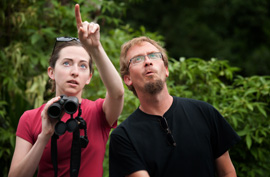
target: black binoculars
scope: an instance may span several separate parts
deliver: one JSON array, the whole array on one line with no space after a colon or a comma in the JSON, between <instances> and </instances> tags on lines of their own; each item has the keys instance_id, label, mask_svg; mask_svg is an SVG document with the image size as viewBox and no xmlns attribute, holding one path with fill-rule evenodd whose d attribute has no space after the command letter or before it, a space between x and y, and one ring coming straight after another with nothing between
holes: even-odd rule
<instances>
[{"instance_id":1,"label":"black binoculars","mask_svg":"<svg viewBox=\"0 0 270 177\"><path fill-rule=\"evenodd\" d=\"M48 116L55 119L60 118L61 115L63 110L68 114L74 114L78 109L79 101L77 97L71 96L69 97L65 95L61 95L61 97L59 101L52 104L48 109Z\"/></svg>"}]
</instances>

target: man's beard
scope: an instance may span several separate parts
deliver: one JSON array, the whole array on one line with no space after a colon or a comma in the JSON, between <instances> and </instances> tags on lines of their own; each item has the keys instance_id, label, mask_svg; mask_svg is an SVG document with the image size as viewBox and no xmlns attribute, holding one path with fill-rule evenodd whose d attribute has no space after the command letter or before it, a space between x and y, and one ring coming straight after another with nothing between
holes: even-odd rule
<instances>
[{"instance_id":1,"label":"man's beard","mask_svg":"<svg viewBox=\"0 0 270 177\"><path fill-rule=\"evenodd\" d=\"M148 93L153 95L159 93L164 87L164 82L160 79L158 80L157 80L153 82L146 83L144 86L144 91Z\"/></svg>"}]
</instances>

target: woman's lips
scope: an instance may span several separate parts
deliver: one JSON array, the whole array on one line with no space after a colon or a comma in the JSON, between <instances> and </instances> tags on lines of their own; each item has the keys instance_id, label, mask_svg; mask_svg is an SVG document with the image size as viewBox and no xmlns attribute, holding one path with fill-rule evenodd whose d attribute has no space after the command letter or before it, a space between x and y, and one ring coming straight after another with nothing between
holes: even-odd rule
<instances>
[{"instance_id":1,"label":"woman's lips","mask_svg":"<svg viewBox=\"0 0 270 177\"><path fill-rule=\"evenodd\" d=\"M71 80L67 81L67 83L73 86L77 86L78 84L79 83L75 80Z\"/></svg>"}]
</instances>

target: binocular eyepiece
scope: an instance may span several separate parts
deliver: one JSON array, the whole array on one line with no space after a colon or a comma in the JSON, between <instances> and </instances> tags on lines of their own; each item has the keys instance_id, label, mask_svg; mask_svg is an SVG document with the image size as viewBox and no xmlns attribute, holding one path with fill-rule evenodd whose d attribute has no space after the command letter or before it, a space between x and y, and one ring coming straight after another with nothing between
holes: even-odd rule
<instances>
[{"instance_id":1,"label":"binocular eyepiece","mask_svg":"<svg viewBox=\"0 0 270 177\"><path fill-rule=\"evenodd\" d=\"M48 116L55 119L60 118L61 114L63 110L68 114L74 114L77 110L79 105L79 101L77 97L71 96L69 97L65 95L61 95L61 97L59 101L52 104L48 109Z\"/></svg>"}]
</instances>

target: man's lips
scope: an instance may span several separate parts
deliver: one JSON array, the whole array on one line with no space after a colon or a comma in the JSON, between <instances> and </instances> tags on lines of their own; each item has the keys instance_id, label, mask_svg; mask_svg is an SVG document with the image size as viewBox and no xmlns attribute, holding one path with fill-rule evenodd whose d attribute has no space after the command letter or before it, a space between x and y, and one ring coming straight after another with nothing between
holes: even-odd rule
<instances>
[{"instance_id":1,"label":"man's lips","mask_svg":"<svg viewBox=\"0 0 270 177\"><path fill-rule=\"evenodd\" d=\"M155 74L152 72L148 72L144 75L149 76Z\"/></svg>"},{"instance_id":2,"label":"man's lips","mask_svg":"<svg viewBox=\"0 0 270 177\"><path fill-rule=\"evenodd\" d=\"M146 70L144 74L144 75L148 76L149 75L153 75L155 72L151 70Z\"/></svg>"}]
</instances>

